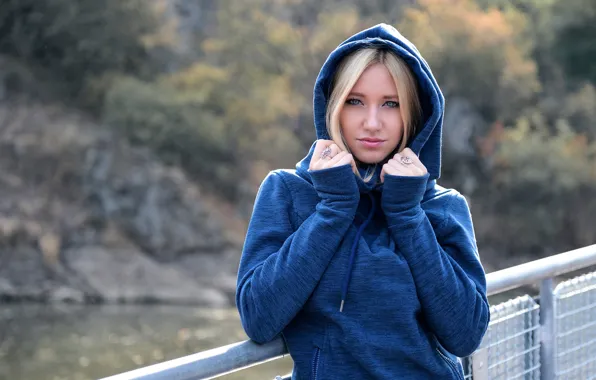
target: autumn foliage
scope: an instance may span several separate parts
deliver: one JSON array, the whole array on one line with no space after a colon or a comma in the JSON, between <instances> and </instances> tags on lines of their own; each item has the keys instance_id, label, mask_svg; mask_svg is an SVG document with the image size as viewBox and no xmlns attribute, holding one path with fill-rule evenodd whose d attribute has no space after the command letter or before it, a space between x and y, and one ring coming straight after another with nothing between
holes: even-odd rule
<instances>
[{"instance_id":1,"label":"autumn foliage","mask_svg":"<svg viewBox=\"0 0 596 380\"><path fill-rule=\"evenodd\" d=\"M471 201L480 248L504 255L523 253L543 255L596 242L595 212L596 174L596 99L593 45L585 39L594 35L596 0L567 1L439 0L361 2L346 0L248 0L240 2L201 1L204 22L182 36L181 21L163 1L101 0L75 2L47 0L11 0L0 12L0 54L22 60L26 64L54 73L69 88L67 101L90 110L108 127L113 128L134 143L149 147L166 162L183 167L190 175L238 203L250 203L260 181L269 169L294 166L315 138L312 117L312 88L318 70L329 52L349 34L379 22L392 23L418 46L432 68L447 98L445 133L445 170L441 183L459 188Z\"/></svg>"}]
</instances>

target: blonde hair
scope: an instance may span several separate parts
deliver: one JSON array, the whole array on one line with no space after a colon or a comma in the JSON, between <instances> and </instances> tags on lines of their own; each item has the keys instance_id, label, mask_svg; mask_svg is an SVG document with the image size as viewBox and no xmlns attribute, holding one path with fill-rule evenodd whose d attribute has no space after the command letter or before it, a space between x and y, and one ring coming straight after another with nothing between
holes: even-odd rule
<instances>
[{"instance_id":1,"label":"blonde hair","mask_svg":"<svg viewBox=\"0 0 596 380\"><path fill-rule=\"evenodd\" d=\"M396 54L382 47L368 47L357 50L345 57L339 65L334 76L332 84L332 90L328 101L326 113L326 126L329 136L340 149L350 152L349 148L345 141L339 121L339 115L350 92L364 71L370 66L377 63L383 64L387 69L395 82L400 102L400 111L404 126L402 139L392 154L400 152L406 147L409 140L414 134L422 116L421 107L415 78L408 65ZM369 181L373 176L377 165L375 164L366 176L365 181Z\"/></svg>"}]
</instances>

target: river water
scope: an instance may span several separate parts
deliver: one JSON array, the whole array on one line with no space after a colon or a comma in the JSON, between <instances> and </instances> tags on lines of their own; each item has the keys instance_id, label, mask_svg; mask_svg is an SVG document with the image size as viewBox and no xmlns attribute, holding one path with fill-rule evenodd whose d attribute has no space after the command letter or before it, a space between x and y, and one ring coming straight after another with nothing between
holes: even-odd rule
<instances>
[{"instance_id":1,"label":"river water","mask_svg":"<svg viewBox=\"0 0 596 380\"><path fill-rule=\"evenodd\" d=\"M219 309L164 305L89 305L8 303L0 305L0 380L92 380L248 339L243 331L235 308ZM262 380L289 373L292 367L291 358L287 357L222 377L229 380ZM524 293L519 290L491 297L490 304L495 304Z\"/></svg>"},{"instance_id":2,"label":"river water","mask_svg":"<svg viewBox=\"0 0 596 380\"><path fill-rule=\"evenodd\" d=\"M92 380L148 365L247 339L241 327L237 311L233 308L217 310L193 307L150 305L55 305L33 304L1 304L0 309L0 379L21 380ZM290 373L292 365L291 359L287 357L221 378L238 380L242 379L253 380L273 379L276 375Z\"/></svg>"}]
</instances>

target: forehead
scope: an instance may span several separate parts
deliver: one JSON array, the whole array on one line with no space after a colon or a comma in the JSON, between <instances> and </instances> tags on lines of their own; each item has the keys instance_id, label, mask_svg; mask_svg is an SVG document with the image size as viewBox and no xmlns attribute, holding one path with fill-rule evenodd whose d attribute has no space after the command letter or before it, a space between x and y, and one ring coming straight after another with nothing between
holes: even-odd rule
<instances>
[{"instance_id":1,"label":"forehead","mask_svg":"<svg viewBox=\"0 0 596 380\"><path fill-rule=\"evenodd\" d=\"M372 94L382 93L384 95L388 95L392 94L397 95L397 91L394 80L386 66L380 63L375 63L366 68L352 89L353 92Z\"/></svg>"}]
</instances>

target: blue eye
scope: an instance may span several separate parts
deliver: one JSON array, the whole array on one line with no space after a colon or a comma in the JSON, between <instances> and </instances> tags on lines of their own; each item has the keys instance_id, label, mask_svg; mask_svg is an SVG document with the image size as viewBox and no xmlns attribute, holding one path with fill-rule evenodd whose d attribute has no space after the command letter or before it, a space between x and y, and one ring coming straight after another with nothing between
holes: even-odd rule
<instances>
[{"instance_id":1,"label":"blue eye","mask_svg":"<svg viewBox=\"0 0 596 380\"><path fill-rule=\"evenodd\" d=\"M351 98L350 98L346 100L346 104L353 105L358 105L363 104L359 99Z\"/></svg>"},{"instance_id":2,"label":"blue eye","mask_svg":"<svg viewBox=\"0 0 596 380\"><path fill-rule=\"evenodd\" d=\"M393 101L388 101L384 104L386 105L390 108L395 108L399 107L399 102Z\"/></svg>"}]
</instances>

